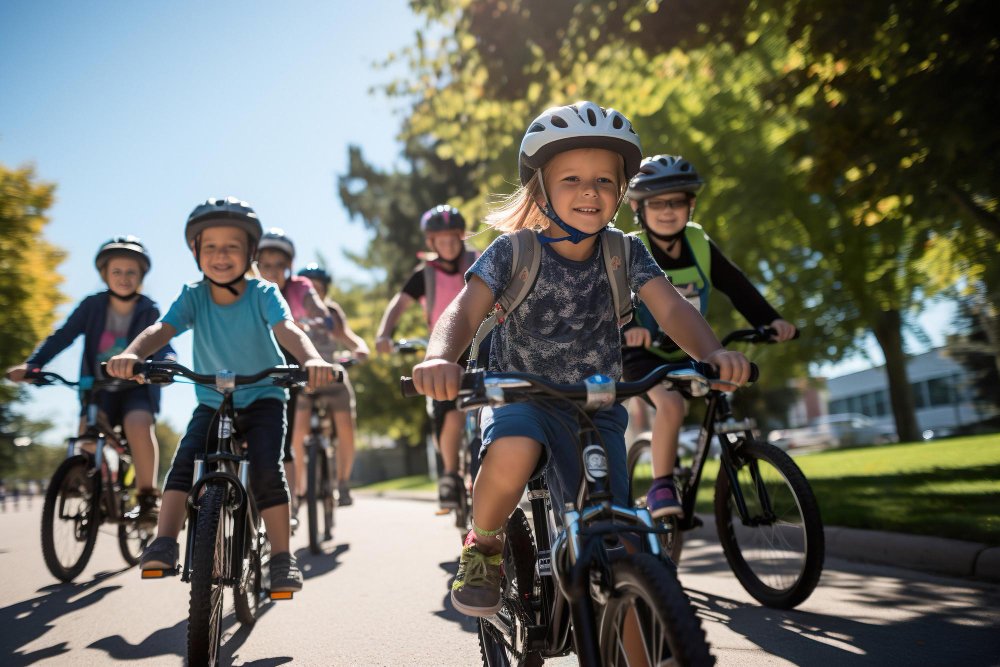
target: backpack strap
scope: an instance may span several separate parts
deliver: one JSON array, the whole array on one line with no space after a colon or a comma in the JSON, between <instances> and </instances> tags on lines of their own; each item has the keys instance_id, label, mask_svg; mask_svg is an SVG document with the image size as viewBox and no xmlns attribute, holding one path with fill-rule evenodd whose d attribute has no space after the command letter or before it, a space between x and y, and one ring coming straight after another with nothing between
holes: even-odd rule
<instances>
[{"instance_id":1,"label":"backpack strap","mask_svg":"<svg viewBox=\"0 0 1000 667\"><path fill-rule=\"evenodd\" d=\"M628 277L628 268L630 263L631 243L625 234L616 228L607 227L601 235L601 243L602 255L611 288L614 307L619 326L626 324L632 319L633 309L630 287Z\"/></svg>"},{"instance_id":2,"label":"backpack strap","mask_svg":"<svg viewBox=\"0 0 1000 667\"><path fill-rule=\"evenodd\" d=\"M469 360L469 370L475 368L479 346L492 329L520 304L532 290L537 279L541 260L542 248L535 231L531 229L521 229L509 234L513 249L511 277L498 298L493 310L484 320L477 331L472 343Z\"/></svg>"}]
</instances>

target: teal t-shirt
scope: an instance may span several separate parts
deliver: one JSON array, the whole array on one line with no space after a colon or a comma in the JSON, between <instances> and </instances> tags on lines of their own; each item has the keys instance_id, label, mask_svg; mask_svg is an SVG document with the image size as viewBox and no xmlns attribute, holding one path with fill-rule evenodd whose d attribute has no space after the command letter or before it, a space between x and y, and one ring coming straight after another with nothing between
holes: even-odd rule
<instances>
[{"instance_id":1,"label":"teal t-shirt","mask_svg":"<svg viewBox=\"0 0 1000 667\"><path fill-rule=\"evenodd\" d=\"M213 374L220 370L228 370L240 375L253 374L272 366L284 364L284 360L271 329L283 320L291 319L290 309L274 283L249 278L245 291L237 301L229 305L218 305L211 298L210 283L206 281L185 285L161 321L174 327L178 334L193 329L193 370L198 373ZM262 398L273 398L287 402L288 396L286 389L270 384L270 380L264 380L257 384L238 389L234 394L234 406L242 408ZM218 408L223 398L214 389L197 385L195 390L199 403Z\"/></svg>"}]
</instances>

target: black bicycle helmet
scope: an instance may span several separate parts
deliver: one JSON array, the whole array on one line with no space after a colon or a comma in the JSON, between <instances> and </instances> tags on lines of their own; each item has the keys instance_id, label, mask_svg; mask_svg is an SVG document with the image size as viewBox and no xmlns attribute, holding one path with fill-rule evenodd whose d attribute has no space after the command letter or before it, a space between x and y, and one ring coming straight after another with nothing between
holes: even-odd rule
<instances>
[{"instance_id":1,"label":"black bicycle helmet","mask_svg":"<svg viewBox=\"0 0 1000 667\"><path fill-rule=\"evenodd\" d=\"M332 282L332 277L329 272L317 263L313 262L308 264L298 271L297 275L306 278L319 280L328 285Z\"/></svg>"},{"instance_id":2,"label":"black bicycle helmet","mask_svg":"<svg viewBox=\"0 0 1000 667\"><path fill-rule=\"evenodd\" d=\"M583 148L602 148L619 154L624 158L625 178L629 178L639 170L642 153L640 141L629 120L621 113L613 109L605 109L593 102L582 101L575 104L547 109L530 124L522 140L519 153L519 174L522 185L526 185L536 171L541 168L555 155L565 151Z\"/></svg>"},{"instance_id":3,"label":"black bicycle helmet","mask_svg":"<svg viewBox=\"0 0 1000 667\"><path fill-rule=\"evenodd\" d=\"M185 230L186 241L189 246L193 244L196 238L207 228L221 226L235 226L244 229L247 233L251 241L250 245L253 249L260 240L262 235L262 227L256 213L247 202L231 196L224 198L213 198L195 207L188 218Z\"/></svg>"},{"instance_id":4,"label":"black bicycle helmet","mask_svg":"<svg viewBox=\"0 0 1000 667\"><path fill-rule=\"evenodd\" d=\"M700 190L704 182L693 165L681 156L657 155L643 159L638 173L630 180L627 195L631 200L642 200L665 193L682 192L694 195Z\"/></svg>"},{"instance_id":5,"label":"black bicycle helmet","mask_svg":"<svg viewBox=\"0 0 1000 667\"><path fill-rule=\"evenodd\" d=\"M271 227L263 234L257 247L258 253L263 250L268 249L277 250L288 256L290 260L294 260L295 256L295 248L292 241L281 228Z\"/></svg>"},{"instance_id":6,"label":"black bicycle helmet","mask_svg":"<svg viewBox=\"0 0 1000 667\"><path fill-rule=\"evenodd\" d=\"M457 231L464 232L466 228L466 223L464 218L457 208L446 205L439 205L425 212L421 218L420 222L420 226L423 233L439 232L444 231Z\"/></svg>"},{"instance_id":7,"label":"black bicycle helmet","mask_svg":"<svg viewBox=\"0 0 1000 667\"><path fill-rule=\"evenodd\" d=\"M99 250L95 257L95 266L99 272L103 270L109 260L115 257L123 257L138 260L143 276L151 269L151 257L139 238L131 235L112 237L100 246Z\"/></svg>"}]
</instances>

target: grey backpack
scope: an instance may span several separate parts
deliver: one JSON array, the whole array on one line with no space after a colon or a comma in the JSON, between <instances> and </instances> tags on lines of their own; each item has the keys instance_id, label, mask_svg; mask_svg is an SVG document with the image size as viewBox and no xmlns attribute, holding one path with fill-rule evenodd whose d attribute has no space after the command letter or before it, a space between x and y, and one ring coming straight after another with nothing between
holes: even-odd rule
<instances>
[{"instance_id":1,"label":"grey backpack","mask_svg":"<svg viewBox=\"0 0 1000 667\"><path fill-rule=\"evenodd\" d=\"M521 229L510 234L513 250L511 278L498 299L493 311L485 318L474 337L470 353L469 368L475 368L479 346L492 329L519 306L533 289L539 273L542 249L535 230ZM602 256L611 287L613 302L620 326L630 321L634 312L628 278L628 268L630 260L631 245L627 236L617 228L606 227L600 235L601 250Z\"/></svg>"}]
</instances>

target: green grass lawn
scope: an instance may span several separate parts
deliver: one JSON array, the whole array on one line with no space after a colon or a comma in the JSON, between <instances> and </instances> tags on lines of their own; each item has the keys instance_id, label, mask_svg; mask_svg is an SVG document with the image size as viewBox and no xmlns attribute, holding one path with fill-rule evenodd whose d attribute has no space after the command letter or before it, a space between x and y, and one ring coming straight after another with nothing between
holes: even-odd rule
<instances>
[{"instance_id":1,"label":"green grass lawn","mask_svg":"<svg viewBox=\"0 0 1000 667\"><path fill-rule=\"evenodd\" d=\"M793 458L809 480L818 500L825 525L930 535L1000 545L1000 435L987 435L921 443L910 443L825 451L799 455ZM697 511L712 513L712 497L718 464L712 461L707 464L699 491Z\"/></svg>"},{"instance_id":2,"label":"green grass lawn","mask_svg":"<svg viewBox=\"0 0 1000 667\"><path fill-rule=\"evenodd\" d=\"M1000 438L999 434L937 441L834 450L798 455L794 459L808 479L817 497L825 525L839 526L938 536L1000 545ZM414 476L378 483L363 488L376 491L407 490L436 490L435 483L425 476ZM709 461L703 474L697 505L698 512L711 513L715 478L718 470L717 461Z\"/></svg>"}]
</instances>

